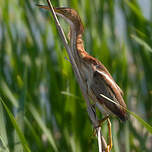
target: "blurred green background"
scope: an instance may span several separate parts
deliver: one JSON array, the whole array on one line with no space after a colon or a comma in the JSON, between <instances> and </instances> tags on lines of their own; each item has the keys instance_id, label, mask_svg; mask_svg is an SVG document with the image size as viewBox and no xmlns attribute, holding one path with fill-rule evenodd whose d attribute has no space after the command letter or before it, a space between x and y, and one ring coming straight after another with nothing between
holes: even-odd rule
<instances>
[{"instance_id":1,"label":"blurred green background","mask_svg":"<svg viewBox=\"0 0 152 152\"><path fill-rule=\"evenodd\" d=\"M47 4L45 0L41 1L33 0L0 0L0 97L0 152L20 152L24 151L41 152L71 152L98 151L97 139L93 135L93 129L86 110L86 105L77 83L70 64L65 58L67 55L55 26L54 21L49 12L36 7L35 4ZM85 29L84 37L85 47L89 53L100 60L105 65L124 92L124 98L128 106L128 109L134 112L151 125L152 125L152 0L97 0L93 1L89 0L52 0L53 6L67 6L76 9L79 13L83 21ZM113 139L113 144L112 152L152 152L152 136L136 119L132 117L125 123L120 122L117 118L111 116ZM106 140L108 135L106 122L101 128ZM62 20L60 20L66 34L68 31L67 24Z\"/></svg>"}]
</instances>

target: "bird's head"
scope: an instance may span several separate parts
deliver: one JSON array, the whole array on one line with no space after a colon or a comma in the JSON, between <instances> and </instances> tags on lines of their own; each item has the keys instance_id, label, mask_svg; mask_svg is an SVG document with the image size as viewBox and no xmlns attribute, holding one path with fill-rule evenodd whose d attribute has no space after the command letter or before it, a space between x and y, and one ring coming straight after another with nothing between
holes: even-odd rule
<instances>
[{"instance_id":1,"label":"bird's head","mask_svg":"<svg viewBox=\"0 0 152 152\"><path fill-rule=\"evenodd\" d=\"M83 33L84 29L82 22L78 13L73 9L65 7L60 7L58 8L54 8L55 13L59 16L60 16L66 20L70 25L73 29L74 27L76 31L82 33ZM37 5L41 8L43 8L49 10L51 9L47 6L41 5Z\"/></svg>"}]
</instances>

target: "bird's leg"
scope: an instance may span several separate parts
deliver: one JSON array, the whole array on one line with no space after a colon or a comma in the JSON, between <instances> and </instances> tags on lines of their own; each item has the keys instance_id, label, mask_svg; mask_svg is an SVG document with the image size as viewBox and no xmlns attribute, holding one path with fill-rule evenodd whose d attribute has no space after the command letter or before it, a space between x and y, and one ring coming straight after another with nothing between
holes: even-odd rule
<instances>
[{"instance_id":1,"label":"bird's leg","mask_svg":"<svg viewBox=\"0 0 152 152\"><path fill-rule=\"evenodd\" d=\"M110 152L110 151L112 148L112 136L111 127L111 123L109 118L107 118L108 126L109 138L109 142L106 149L105 148L105 152Z\"/></svg>"},{"instance_id":2,"label":"bird's leg","mask_svg":"<svg viewBox=\"0 0 152 152\"><path fill-rule=\"evenodd\" d=\"M101 126L103 122L107 120L108 118L109 120L109 115L108 115L103 118L104 119L99 120L99 126Z\"/></svg>"},{"instance_id":3,"label":"bird's leg","mask_svg":"<svg viewBox=\"0 0 152 152\"><path fill-rule=\"evenodd\" d=\"M98 121L98 127L97 125L94 129L93 135L95 136L97 134L96 129L96 128L101 127L101 126L105 120L106 121L109 117L110 116L105 116L103 119L99 120Z\"/></svg>"},{"instance_id":4,"label":"bird's leg","mask_svg":"<svg viewBox=\"0 0 152 152\"><path fill-rule=\"evenodd\" d=\"M108 125L107 123L108 127L108 128L109 138L108 136L109 140L108 138L108 144L105 150L103 151L107 152L111 152L110 151L112 148L112 136L111 127L111 123L109 117L110 116L106 116L101 120L99 120L99 126L96 127L100 127L101 126L103 122L107 120ZM96 134L96 133L97 132L93 133Z\"/></svg>"}]
</instances>

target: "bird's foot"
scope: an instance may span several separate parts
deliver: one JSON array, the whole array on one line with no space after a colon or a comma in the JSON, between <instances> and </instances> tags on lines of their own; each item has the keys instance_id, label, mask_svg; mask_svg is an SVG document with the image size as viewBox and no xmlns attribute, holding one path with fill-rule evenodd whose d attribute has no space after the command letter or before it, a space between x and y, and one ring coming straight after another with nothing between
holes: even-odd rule
<instances>
[{"instance_id":1,"label":"bird's foot","mask_svg":"<svg viewBox=\"0 0 152 152\"><path fill-rule=\"evenodd\" d=\"M107 116L102 119L98 121L98 123L99 125L94 128L93 135L95 136L97 134L96 129L100 127L101 127L104 122L105 121L110 118L108 117L110 116Z\"/></svg>"},{"instance_id":2,"label":"bird's foot","mask_svg":"<svg viewBox=\"0 0 152 152\"><path fill-rule=\"evenodd\" d=\"M102 123L107 120L107 124L108 122L107 126L108 125L109 138L108 136L109 140L108 138L108 144L104 150L106 152L110 152L112 148L112 136L111 127L111 123L109 117L110 116L107 116L105 117L101 120L99 120L99 124L94 130L94 136L97 134L96 129L96 128L101 127Z\"/></svg>"}]
</instances>

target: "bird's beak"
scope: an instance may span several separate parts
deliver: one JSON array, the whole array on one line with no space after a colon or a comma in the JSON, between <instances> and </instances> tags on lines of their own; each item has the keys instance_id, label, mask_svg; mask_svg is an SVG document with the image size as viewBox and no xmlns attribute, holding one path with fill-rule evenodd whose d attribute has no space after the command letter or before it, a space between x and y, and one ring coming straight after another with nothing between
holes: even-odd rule
<instances>
[{"instance_id":1,"label":"bird's beak","mask_svg":"<svg viewBox=\"0 0 152 152\"><path fill-rule=\"evenodd\" d=\"M63 8L54 8L53 6L53 8L56 13L63 14L62 9ZM45 10L50 10L49 6L37 4L36 6L38 6L40 8L47 9Z\"/></svg>"},{"instance_id":2,"label":"bird's beak","mask_svg":"<svg viewBox=\"0 0 152 152\"><path fill-rule=\"evenodd\" d=\"M50 8L49 7L44 5L36 4L36 6L38 6L40 8L47 9L45 10L50 10Z\"/></svg>"}]
</instances>

